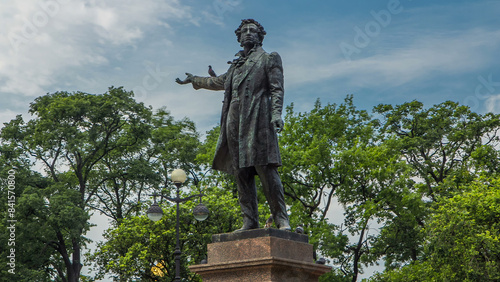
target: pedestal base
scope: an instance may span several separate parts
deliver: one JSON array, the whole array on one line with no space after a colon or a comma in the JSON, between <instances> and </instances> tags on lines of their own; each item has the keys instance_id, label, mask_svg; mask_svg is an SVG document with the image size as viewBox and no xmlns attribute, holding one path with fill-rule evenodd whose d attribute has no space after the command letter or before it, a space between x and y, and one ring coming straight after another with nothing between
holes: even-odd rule
<instances>
[{"instance_id":1,"label":"pedestal base","mask_svg":"<svg viewBox=\"0 0 500 282\"><path fill-rule=\"evenodd\" d=\"M200 275L204 281L209 282L223 281L242 282L246 281L251 282L259 281L268 282L317 282L319 276L330 271L330 267L323 265L315 264L313 260L313 246L308 243L308 236L276 229L258 229L241 232L213 235L213 243L207 246L208 264L190 266L191 271Z\"/></svg>"}]
</instances>

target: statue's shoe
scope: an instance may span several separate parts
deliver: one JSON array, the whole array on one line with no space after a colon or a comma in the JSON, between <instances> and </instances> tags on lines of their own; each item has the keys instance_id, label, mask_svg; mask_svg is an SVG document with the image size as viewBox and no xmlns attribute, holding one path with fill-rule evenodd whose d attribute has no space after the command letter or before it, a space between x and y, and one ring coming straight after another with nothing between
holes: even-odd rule
<instances>
[{"instance_id":1,"label":"statue's shoe","mask_svg":"<svg viewBox=\"0 0 500 282\"><path fill-rule=\"evenodd\" d=\"M243 227L234 231L233 232L233 233L245 231L254 229L258 229L260 227L258 226L246 226L244 225Z\"/></svg>"},{"instance_id":2,"label":"statue's shoe","mask_svg":"<svg viewBox=\"0 0 500 282\"><path fill-rule=\"evenodd\" d=\"M279 230L290 231L291 231L291 227L288 225L283 226L279 227Z\"/></svg>"}]
</instances>

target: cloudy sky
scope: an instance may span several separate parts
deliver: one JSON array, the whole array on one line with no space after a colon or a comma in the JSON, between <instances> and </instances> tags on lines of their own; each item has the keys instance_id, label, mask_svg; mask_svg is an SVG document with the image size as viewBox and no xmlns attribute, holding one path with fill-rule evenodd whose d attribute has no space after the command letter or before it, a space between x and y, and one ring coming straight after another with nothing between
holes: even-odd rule
<instances>
[{"instance_id":1,"label":"cloudy sky","mask_svg":"<svg viewBox=\"0 0 500 282\"><path fill-rule=\"evenodd\" d=\"M228 67L227 63L239 49L234 32L242 18L256 18L267 30L263 49L280 53L283 61L285 77L285 104L294 103L298 111L309 111L317 97L324 103L341 103L347 94L353 94L356 107L370 111L374 105L382 103L398 104L416 99L428 106L449 100L469 105L474 111L500 113L500 19L500 1L433 1L421 0L331 1L277 0L273 1L213 0L138 0L24 0L0 2L0 122L6 122L20 114L28 118L26 110L35 97L60 90L104 93L109 86L122 86L135 92L137 100L157 108L164 106L178 119L188 117L195 121L201 134L218 124L223 93L203 90L194 91L190 86L179 86L173 81L187 72L207 76L207 66L211 64L217 73L224 73Z\"/></svg>"},{"instance_id":2,"label":"cloudy sky","mask_svg":"<svg viewBox=\"0 0 500 282\"><path fill-rule=\"evenodd\" d=\"M482 113L487 111L500 112L500 69L498 58L500 51L500 1L417 1L405 0L355 1L298 1L189 0L185 1L165 0L109 0L105 1L81 0L25 0L21 1L2 1L0 5L0 98L0 122L8 121L20 113L25 115L29 104L35 97L60 90L102 93L110 86L122 86L135 92L137 100L156 108L164 106L177 118L188 117L195 121L202 133L216 125L219 120L222 93L203 90L194 91L190 86L179 86L173 81L187 72L207 76L207 66L211 64L218 74L227 71L227 63L239 49L234 32L242 18L254 18L261 22L268 34L264 41L264 50L280 52L285 70L285 104L294 103L299 110L307 112L318 97L324 103L340 103L347 94L354 94L355 104L360 108L368 110L380 103L396 104L418 99L428 106L448 100L458 101Z\"/></svg>"}]
</instances>

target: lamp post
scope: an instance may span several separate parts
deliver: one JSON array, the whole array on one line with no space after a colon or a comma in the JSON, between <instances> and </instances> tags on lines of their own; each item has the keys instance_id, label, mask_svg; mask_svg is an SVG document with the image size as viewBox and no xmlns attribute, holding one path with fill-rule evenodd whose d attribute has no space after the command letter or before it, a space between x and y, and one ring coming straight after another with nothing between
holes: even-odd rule
<instances>
[{"instance_id":1,"label":"lamp post","mask_svg":"<svg viewBox=\"0 0 500 282\"><path fill-rule=\"evenodd\" d=\"M193 213L196 220L201 221L205 220L208 216L209 211L207 207L201 203L201 198L203 194L198 194L189 196L185 198L180 198L180 188L187 178L186 173L181 169L175 169L171 174L171 178L176 187L176 198L166 197L168 196L153 194L154 204L148 209L147 214L149 218L154 221L160 220L163 215L163 211L156 202L156 195L163 199L166 199L172 202L176 203L176 248L174 252L175 257L176 269L176 274L174 282L181 282L180 271L180 264L181 254L179 239L179 203L187 201L195 197L200 197L200 203L193 209Z\"/></svg>"}]
</instances>

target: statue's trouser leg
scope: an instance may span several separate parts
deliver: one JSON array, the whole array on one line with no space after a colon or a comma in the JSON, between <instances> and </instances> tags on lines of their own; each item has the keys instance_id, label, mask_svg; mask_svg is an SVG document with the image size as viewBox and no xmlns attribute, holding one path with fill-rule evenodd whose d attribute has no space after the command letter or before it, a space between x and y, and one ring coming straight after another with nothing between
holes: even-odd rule
<instances>
[{"instance_id":1,"label":"statue's trouser leg","mask_svg":"<svg viewBox=\"0 0 500 282\"><path fill-rule=\"evenodd\" d=\"M238 196L241 209L243 216L243 227L239 230L243 230L259 228L257 195L255 181L255 168L239 168L239 141L238 137L239 129L239 100L232 100L228 111L226 129L229 154L230 154L232 163L235 170L235 174L238 190Z\"/></svg>"},{"instance_id":2,"label":"statue's trouser leg","mask_svg":"<svg viewBox=\"0 0 500 282\"><path fill-rule=\"evenodd\" d=\"M255 169L261 181L264 193L270 207L274 222L278 228L283 229L290 229L289 220L286 210L283 187L279 176L278 171L276 166L268 165L263 166L256 166Z\"/></svg>"},{"instance_id":3,"label":"statue's trouser leg","mask_svg":"<svg viewBox=\"0 0 500 282\"><path fill-rule=\"evenodd\" d=\"M241 209L243 216L243 225L242 229L252 229L259 228L258 207L257 193L256 189L255 180L255 172L254 168L239 168L236 174L235 174L238 188L238 196Z\"/></svg>"}]
</instances>

